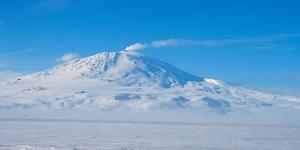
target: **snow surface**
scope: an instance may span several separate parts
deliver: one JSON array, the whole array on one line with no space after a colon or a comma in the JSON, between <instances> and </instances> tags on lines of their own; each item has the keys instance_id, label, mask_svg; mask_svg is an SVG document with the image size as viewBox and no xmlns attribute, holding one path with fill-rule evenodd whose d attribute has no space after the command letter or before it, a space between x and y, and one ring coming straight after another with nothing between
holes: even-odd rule
<instances>
[{"instance_id":1,"label":"snow surface","mask_svg":"<svg viewBox=\"0 0 300 150\"><path fill-rule=\"evenodd\" d=\"M0 149L3 150L101 150L148 150L152 149L191 150L233 150L237 149L250 150L298 150L300 146L300 128L289 126L261 126L230 124L198 124L145 122L96 122L45 120L0 120Z\"/></svg>"},{"instance_id":2,"label":"snow surface","mask_svg":"<svg viewBox=\"0 0 300 150\"><path fill-rule=\"evenodd\" d=\"M47 150L112 149L132 150L139 149L196 149L219 149L230 150L234 149L283 150L297 150L300 146L299 114L300 102L299 97L278 95L248 88L218 80L194 76L162 61L147 57L134 50L139 44L125 51L117 52L105 52L84 58L73 57L54 67L43 71L21 76L12 80L0 81L0 150ZM271 124L276 126L256 125L258 124ZM209 124L201 124L201 122L212 122ZM98 121L100 120L118 120L116 121ZM37 120L33 118L43 118L43 120ZM18 119L4 119L6 118L20 118ZM233 123L245 123L243 125Z\"/></svg>"},{"instance_id":3,"label":"snow surface","mask_svg":"<svg viewBox=\"0 0 300 150\"><path fill-rule=\"evenodd\" d=\"M277 95L247 88L238 85L230 84L218 80L199 77L192 75L164 62L144 56L136 51L122 51L118 52L105 52L84 58L75 58L65 62L47 70L22 76L13 80L0 83L0 109L6 109L23 108L28 109L32 108L47 109L105 109L128 108L134 110L142 110L161 109L178 107L189 108L195 108L205 110L212 110L224 113L239 110L244 110L249 111L257 109L274 108L300 109L300 102L299 97L285 96Z\"/></svg>"}]
</instances>

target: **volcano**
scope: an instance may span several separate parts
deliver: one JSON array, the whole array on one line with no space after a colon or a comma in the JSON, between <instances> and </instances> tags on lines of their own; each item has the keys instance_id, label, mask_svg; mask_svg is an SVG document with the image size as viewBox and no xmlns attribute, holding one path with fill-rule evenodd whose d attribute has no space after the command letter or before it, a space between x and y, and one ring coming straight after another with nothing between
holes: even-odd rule
<instances>
[{"instance_id":1,"label":"volcano","mask_svg":"<svg viewBox=\"0 0 300 150\"><path fill-rule=\"evenodd\" d=\"M0 100L0 109L29 108L64 109L64 108L73 109L89 108L96 109L114 109L120 107L124 107L130 109L140 109L145 110L171 108L186 108L207 109L222 112L233 111L237 109L242 110L272 108L279 108L277 107L300 109L300 103L299 98L290 96L283 96L252 89L233 84L228 83L218 80L200 77L190 74L175 67L168 63L152 58L150 58L136 51L120 51L118 52L104 52L84 58L77 58L69 60L47 70L21 76L19 78L1 83Z\"/></svg>"}]
</instances>

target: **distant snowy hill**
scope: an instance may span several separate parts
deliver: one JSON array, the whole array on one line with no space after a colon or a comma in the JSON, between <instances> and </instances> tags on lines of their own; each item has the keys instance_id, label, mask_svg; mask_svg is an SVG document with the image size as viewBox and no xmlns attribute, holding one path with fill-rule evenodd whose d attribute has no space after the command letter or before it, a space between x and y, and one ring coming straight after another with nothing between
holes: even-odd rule
<instances>
[{"instance_id":1,"label":"distant snowy hill","mask_svg":"<svg viewBox=\"0 0 300 150\"><path fill-rule=\"evenodd\" d=\"M217 80L204 78L195 76L181 70L167 63L147 57L135 51L122 51L118 52L105 52L84 58L78 58L70 60L47 70L22 76L14 80L1 83L0 100L0 109L25 108L33 108L60 109L64 108L79 109L112 109L120 107L124 108L148 110L181 107L187 107L212 110L223 112L238 110L246 110L266 108L289 108L300 109L300 99L296 97L275 95L227 83Z\"/></svg>"}]
</instances>

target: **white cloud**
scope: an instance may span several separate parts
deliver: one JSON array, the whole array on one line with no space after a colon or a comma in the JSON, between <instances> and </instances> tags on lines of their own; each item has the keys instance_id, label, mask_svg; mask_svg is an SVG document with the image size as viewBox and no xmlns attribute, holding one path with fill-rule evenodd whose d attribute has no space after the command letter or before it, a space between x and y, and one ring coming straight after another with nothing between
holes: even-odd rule
<instances>
[{"instance_id":1,"label":"white cloud","mask_svg":"<svg viewBox=\"0 0 300 150\"><path fill-rule=\"evenodd\" d=\"M150 47L154 48L158 48L171 46L188 45L206 46L207 47L216 46L229 45L248 44L260 44L285 40L291 38L300 37L300 35L298 34L280 34L276 35L271 35L256 37L249 38L233 39L226 39L206 40L199 40L179 39L172 38L170 39L153 41L149 43L140 44L142 43L136 43L125 48L127 49L124 50L139 50Z\"/></svg>"},{"instance_id":2,"label":"white cloud","mask_svg":"<svg viewBox=\"0 0 300 150\"><path fill-rule=\"evenodd\" d=\"M153 41L151 44L152 47L158 47L156 48L163 47L171 46L184 45L191 45L208 46L215 46L221 44L223 42L224 44L224 41L222 40L194 40L178 39L166 39L168 40L163 40Z\"/></svg>"},{"instance_id":3,"label":"white cloud","mask_svg":"<svg viewBox=\"0 0 300 150\"><path fill-rule=\"evenodd\" d=\"M125 48L125 51L135 51L146 48L148 46L146 44L136 43L131 45L130 45Z\"/></svg>"},{"instance_id":4,"label":"white cloud","mask_svg":"<svg viewBox=\"0 0 300 150\"><path fill-rule=\"evenodd\" d=\"M171 39L154 41L151 45L154 47L177 46L175 45L190 45L209 46L229 45L240 44L244 44L259 43L272 42L279 41L294 37L299 37L300 35L296 34L282 34L280 35L271 35L258 37L248 38L234 39L230 39L210 40L196 40L176 39Z\"/></svg>"},{"instance_id":5,"label":"white cloud","mask_svg":"<svg viewBox=\"0 0 300 150\"><path fill-rule=\"evenodd\" d=\"M57 60L64 62L79 58L79 54L75 53L67 53L63 55Z\"/></svg>"},{"instance_id":6,"label":"white cloud","mask_svg":"<svg viewBox=\"0 0 300 150\"><path fill-rule=\"evenodd\" d=\"M296 97L300 96L300 89L295 88L281 87L274 87L272 88L259 88L262 90L266 90L264 91L270 92L276 94L284 95L289 96L287 95L292 96L298 96Z\"/></svg>"},{"instance_id":7,"label":"white cloud","mask_svg":"<svg viewBox=\"0 0 300 150\"><path fill-rule=\"evenodd\" d=\"M151 46L156 47L160 47L173 46L182 44L186 42L185 40L175 39L170 39L166 40L162 40L154 41L151 43Z\"/></svg>"}]
</instances>

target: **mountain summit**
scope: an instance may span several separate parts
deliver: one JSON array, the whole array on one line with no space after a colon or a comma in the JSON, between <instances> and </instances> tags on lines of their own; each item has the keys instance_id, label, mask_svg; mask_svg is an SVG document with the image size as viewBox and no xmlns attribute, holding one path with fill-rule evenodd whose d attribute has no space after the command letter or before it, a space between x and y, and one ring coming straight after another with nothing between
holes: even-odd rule
<instances>
[{"instance_id":1,"label":"mountain summit","mask_svg":"<svg viewBox=\"0 0 300 150\"><path fill-rule=\"evenodd\" d=\"M0 99L0 109L23 108L53 108L57 109L66 108L83 108L110 109L120 107L135 109L169 108L178 107L191 107L201 109L210 109L222 112L232 111L237 108L240 109L259 108L288 107L299 109L300 105L299 99L292 97L275 95L254 90L212 79L208 79L195 76L181 70L165 62L155 59L147 57L135 51L122 51L118 52L103 52L89 57L72 59L47 70L22 76L14 80L1 84Z\"/></svg>"},{"instance_id":2,"label":"mountain summit","mask_svg":"<svg viewBox=\"0 0 300 150\"><path fill-rule=\"evenodd\" d=\"M167 63L154 59L146 57L139 53L131 51L122 51L120 52L105 52L101 53L88 57L80 59L74 59L66 62L48 70L28 75L28 78L39 78L49 76L64 76L68 73L68 78L79 79L97 79L101 80L105 82L111 82L120 84L122 86L156 86L164 88L168 88L176 86L183 86L189 81L194 81L201 82L205 80L180 70L173 66Z\"/></svg>"}]
</instances>

